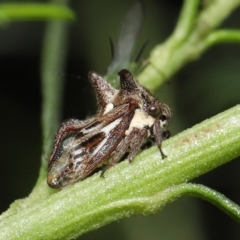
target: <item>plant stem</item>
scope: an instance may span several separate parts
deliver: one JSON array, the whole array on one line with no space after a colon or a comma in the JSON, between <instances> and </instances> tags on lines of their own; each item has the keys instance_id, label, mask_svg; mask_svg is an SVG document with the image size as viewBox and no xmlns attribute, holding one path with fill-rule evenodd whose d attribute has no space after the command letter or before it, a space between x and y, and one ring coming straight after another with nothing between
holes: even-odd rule
<instances>
[{"instance_id":1,"label":"plant stem","mask_svg":"<svg viewBox=\"0 0 240 240\"><path fill-rule=\"evenodd\" d=\"M183 8L178 21L179 23L170 38L166 42L155 47L150 54L148 61L149 63L137 78L140 83L141 84L148 87L148 89L153 91L157 89L168 79L178 71L178 70L191 61L195 60L201 56L201 55L210 45L205 39L212 33L213 29L217 27L236 7L240 5L240 0L219 0L211 1L199 14L197 18L193 18L196 16L196 9L198 1L185 0ZM236 35L229 34L228 41L231 36L236 39ZM213 43L217 43L216 39Z\"/></svg>"},{"instance_id":2,"label":"plant stem","mask_svg":"<svg viewBox=\"0 0 240 240\"><path fill-rule=\"evenodd\" d=\"M43 141L43 145L42 164L40 172L40 180L46 177L47 161L49 157L52 145L53 137L59 125L60 118L61 114L62 100L62 90L64 85L63 78L60 74L63 70L65 65L67 48L67 26L65 22L50 22L47 24L45 37L43 45L42 62L41 70L42 76L42 92L43 96L42 109L42 123Z\"/></svg>"},{"instance_id":3,"label":"plant stem","mask_svg":"<svg viewBox=\"0 0 240 240\"><path fill-rule=\"evenodd\" d=\"M21 3L19 4L16 3L12 4L0 4L0 23L3 23L12 21L33 20L45 20L49 19L53 20L57 19L70 20L74 20L75 17L73 12L69 9L67 7L61 6L58 4L47 4L33 3L29 4L25 3Z\"/></svg>"},{"instance_id":4,"label":"plant stem","mask_svg":"<svg viewBox=\"0 0 240 240\"><path fill-rule=\"evenodd\" d=\"M208 201L216 206L227 214L240 224L240 206L236 204L222 194L218 192L203 185L187 183L188 184L181 184L177 186L173 187L169 190L169 188L166 192L166 195L168 195L170 201L185 195L194 196L205 200Z\"/></svg>"},{"instance_id":5,"label":"plant stem","mask_svg":"<svg viewBox=\"0 0 240 240\"><path fill-rule=\"evenodd\" d=\"M151 148L143 152L135 158L132 164L126 161L116 165L105 173L105 178L101 178L98 173L91 177L79 182L60 191L53 190L48 188L45 179L40 183L37 190L25 201L23 200L12 205L10 211L1 216L0 229L0 239L69 239L80 235L116 220L134 215L140 215L153 214L171 201L173 192L169 195L166 195L166 191L170 191L172 187L180 185L229 161L240 155L240 126L239 122L240 116L240 105L238 105L181 133L164 142L163 149L165 153L168 157L162 161L157 147ZM154 201L150 198L158 196L157 201Z\"/></svg>"},{"instance_id":6,"label":"plant stem","mask_svg":"<svg viewBox=\"0 0 240 240\"><path fill-rule=\"evenodd\" d=\"M240 43L240 31L238 30L230 29L232 30L225 30L221 29L223 30L217 30L209 34L205 39L205 50L206 50L210 47L217 44L222 43Z\"/></svg>"}]
</instances>

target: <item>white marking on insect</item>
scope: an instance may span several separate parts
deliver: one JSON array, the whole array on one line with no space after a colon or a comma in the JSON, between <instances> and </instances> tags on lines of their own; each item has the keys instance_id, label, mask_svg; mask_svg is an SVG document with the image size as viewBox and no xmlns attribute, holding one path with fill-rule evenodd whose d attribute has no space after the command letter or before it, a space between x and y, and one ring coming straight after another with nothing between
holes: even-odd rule
<instances>
[{"instance_id":1,"label":"white marking on insect","mask_svg":"<svg viewBox=\"0 0 240 240\"><path fill-rule=\"evenodd\" d=\"M69 147L70 142L73 141L73 137L68 137L70 138L65 139L62 144L63 146L63 148L65 148Z\"/></svg>"},{"instance_id":2,"label":"white marking on insect","mask_svg":"<svg viewBox=\"0 0 240 240\"><path fill-rule=\"evenodd\" d=\"M125 131L125 135L129 135L131 131L135 128L141 129L147 126L151 128L154 123L155 119L151 116L147 114L143 111L140 109L136 109L135 112L134 116L130 124L129 128Z\"/></svg>"},{"instance_id":3,"label":"white marking on insect","mask_svg":"<svg viewBox=\"0 0 240 240\"><path fill-rule=\"evenodd\" d=\"M103 146L105 145L109 138L107 137L111 134L111 130L112 130L120 123L121 119L122 118L117 119L103 128L102 127L101 132L104 132L106 136L99 144L96 149L95 148L92 154L93 156L100 151Z\"/></svg>"},{"instance_id":4,"label":"white marking on insect","mask_svg":"<svg viewBox=\"0 0 240 240\"><path fill-rule=\"evenodd\" d=\"M77 149L79 150L75 150L74 153L76 155L78 155L82 153L83 152L82 149Z\"/></svg>"},{"instance_id":5,"label":"white marking on insect","mask_svg":"<svg viewBox=\"0 0 240 240\"><path fill-rule=\"evenodd\" d=\"M111 103L108 103L106 106L103 114L105 114L112 110L114 107L115 106Z\"/></svg>"},{"instance_id":6,"label":"white marking on insect","mask_svg":"<svg viewBox=\"0 0 240 240\"><path fill-rule=\"evenodd\" d=\"M103 132L107 135L109 135L111 131L112 130L120 123L122 119L120 118L117 119L109 124L103 128L102 127L101 132Z\"/></svg>"}]
</instances>

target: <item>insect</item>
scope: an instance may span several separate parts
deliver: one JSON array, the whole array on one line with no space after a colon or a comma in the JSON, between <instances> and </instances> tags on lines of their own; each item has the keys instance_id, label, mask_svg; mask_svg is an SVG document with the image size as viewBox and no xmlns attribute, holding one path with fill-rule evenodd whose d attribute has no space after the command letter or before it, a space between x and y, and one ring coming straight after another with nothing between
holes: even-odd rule
<instances>
[{"instance_id":1,"label":"insect","mask_svg":"<svg viewBox=\"0 0 240 240\"><path fill-rule=\"evenodd\" d=\"M113 88L106 80L96 73L90 72L88 76L91 83L96 93L98 104L98 110L96 116L90 119L83 121L72 119L62 123L55 137L53 149L48 166L48 175L47 182L50 187L55 188L60 188L85 178L98 168L105 165L104 171L118 162L127 154L127 159L131 162L142 145L149 139L155 141L163 159L165 156L161 148L162 141L168 134L166 128L169 122L171 115L171 111L167 105L159 101L146 89L139 85L128 70L124 69L117 74L120 76L120 90Z\"/></svg>"}]
</instances>

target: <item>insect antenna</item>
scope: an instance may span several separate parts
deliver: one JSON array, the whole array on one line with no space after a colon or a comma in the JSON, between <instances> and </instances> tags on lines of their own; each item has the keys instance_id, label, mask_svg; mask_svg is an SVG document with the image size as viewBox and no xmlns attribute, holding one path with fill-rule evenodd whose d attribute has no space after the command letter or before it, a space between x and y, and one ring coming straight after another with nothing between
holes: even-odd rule
<instances>
[{"instance_id":1,"label":"insect antenna","mask_svg":"<svg viewBox=\"0 0 240 240\"><path fill-rule=\"evenodd\" d=\"M137 2L131 7L126 16L121 26L120 34L118 40L116 47L112 52L113 45L110 40L110 42L111 52L113 57L107 70L107 76L116 74L120 69L123 69L128 67L130 60L134 47L134 45L139 34L142 24L144 16L144 11L143 6L141 2Z\"/></svg>"},{"instance_id":2,"label":"insect antenna","mask_svg":"<svg viewBox=\"0 0 240 240\"><path fill-rule=\"evenodd\" d=\"M112 37L109 37L110 50L111 54L111 61L113 61L115 54L114 47L114 43Z\"/></svg>"},{"instance_id":3,"label":"insect antenna","mask_svg":"<svg viewBox=\"0 0 240 240\"><path fill-rule=\"evenodd\" d=\"M149 42L149 39L147 39L142 45L134 61L134 62L138 62L142 55L145 49Z\"/></svg>"}]
</instances>

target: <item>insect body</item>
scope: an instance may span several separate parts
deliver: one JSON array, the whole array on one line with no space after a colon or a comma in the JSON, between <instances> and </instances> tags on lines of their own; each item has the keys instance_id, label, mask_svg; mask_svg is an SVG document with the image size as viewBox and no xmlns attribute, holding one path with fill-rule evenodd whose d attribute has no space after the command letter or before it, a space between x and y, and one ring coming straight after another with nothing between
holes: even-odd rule
<instances>
[{"instance_id":1,"label":"insect body","mask_svg":"<svg viewBox=\"0 0 240 240\"><path fill-rule=\"evenodd\" d=\"M152 96L150 92L138 84L129 71L124 69L119 72L121 89L117 90L110 85L100 76L93 72L89 72L89 79L95 89L99 108L95 117L84 121L73 119L63 122L55 137L53 149L48 166L49 171L47 181L49 186L55 188L60 188L85 178L102 165L106 165L105 170L120 161L127 152L127 159L131 162L144 142L149 138L155 141L160 151L162 158L166 157L161 149L161 144L163 139L167 132L166 127L168 124L171 114L169 107Z\"/></svg>"}]
</instances>

